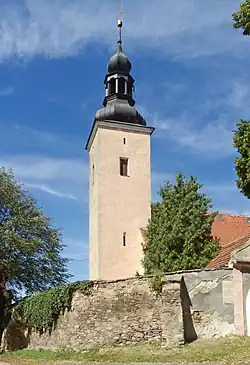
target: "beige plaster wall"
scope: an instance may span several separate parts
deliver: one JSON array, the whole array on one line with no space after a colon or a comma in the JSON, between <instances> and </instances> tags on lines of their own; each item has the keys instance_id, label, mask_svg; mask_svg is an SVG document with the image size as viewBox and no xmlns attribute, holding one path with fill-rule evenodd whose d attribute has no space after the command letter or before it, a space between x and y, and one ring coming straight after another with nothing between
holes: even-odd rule
<instances>
[{"instance_id":1,"label":"beige plaster wall","mask_svg":"<svg viewBox=\"0 0 250 365\"><path fill-rule=\"evenodd\" d=\"M99 126L95 135L90 152L90 234L89 242L90 252L90 279L101 279L110 280L134 276L138 272L143 273L141 264L142 254L142 239L140 228L146 226L150 217L151 186L150 167L150 137L148 128L141 127L136 133L127 127L121 126L117 129L114 122L112 126ZM129 158L129 177L120 176L120 157ZM123 246L123 232L126 232L126 247ZM94 183L92 172L94 164Z\"/></svg>"},{"instance_id":2,"label":"beige plaster wall","mask_svg":"<svg viewBox=\"0 0 250 365\"><path fill-rule=\"evenodd\" d=\"M93 141L91 148L89 152L89 275L90 279L94 280L98 279L99 275L98 264L99 260L98 253L99 241L98 237L99 229L98 231L99 223L99 216L98 211L99 207L98 202L99 190L98 192L99 182L99 177L97 173L99 166L99 146L98 139L98 133Z\"/></svg>"}]
</instances>

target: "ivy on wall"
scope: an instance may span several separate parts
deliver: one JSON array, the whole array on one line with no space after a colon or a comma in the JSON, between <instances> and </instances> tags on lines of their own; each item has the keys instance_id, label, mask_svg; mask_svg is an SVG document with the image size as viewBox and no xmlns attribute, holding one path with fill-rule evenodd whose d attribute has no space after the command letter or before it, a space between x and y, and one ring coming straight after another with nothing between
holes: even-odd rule
<instances>
[{"instance_id":1,"label":"ivy on wall","mask_svg":"<svg viewBox=\"0 0 250 365\"><path fill-rule=\"evenodd\" d=\"M74 292L79 291L87 295L91 294L94 283L90 281L78 281L70 284L52 288L44 292L29 296L22 299L15 308L16 313L19 315L22 322L27 328L35 330L41 334L48 331L51 332L55 328L59 315L64 313L66 310L70 310Z\"/></svg>"}]
</instances>

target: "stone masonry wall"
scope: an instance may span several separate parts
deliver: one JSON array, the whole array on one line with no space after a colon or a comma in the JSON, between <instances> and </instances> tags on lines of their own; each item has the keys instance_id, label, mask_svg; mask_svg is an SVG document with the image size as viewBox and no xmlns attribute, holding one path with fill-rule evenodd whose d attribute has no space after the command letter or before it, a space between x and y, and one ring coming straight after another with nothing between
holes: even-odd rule
<instances>
[{"instance_id":1,"label":"stone masonry wall","mask_svg":"<svg viewBox=\"0 0 250 365\"><path fill-rule=\"evenodd\" d=\"M133 278L111 282L96 283L91 296L87 296L79 292L75 293L72 303L72 310L59 317L56 329L50 334L40 335L32 331L27 338L27 333L21 329L20 322L17 327L13 318L5 332L5 340L6 348L30 347L35 348L72 348L78 350L107 346L136 343L141 341L158 340L163 341L164 345L168 347L177 346L185 342L191 342L199 338L208 338L225 336L235 333L234 314L234 305L232 269L225 269L221 270L200 270L172 273L165 275L166 284L164 285L162 295L158 296L150 289L149 278ZM19 345L16 338L20 338Z\"/></svg>"},{"instance_id":2,"label":"stone masonry wall","mask_svg":"<svg viewBox=\"0 0 250 365\"><path fill-rule=\"evenodd\" d=\"M95 347L109 346L121 343L125 344L151 340L163 340L166 346L177 346L184 341L183 334L181 301L180 296L180 282L167 282L164 287L162 295L157 298L155 293L151 291L148 279L133 278L121 281L100 283L95 285L91 296L87 296L82 293L78 292L74 295L72 303L72 310L59 318L56 329L50 334L40 335L34 332L29 333L29 347L34 348L70 348L78 350L82 350ZM5 336L5 341L9 350L12 346L12 343L16 337L14 327L12 322L7 330Z\"/></svg>"}]
</instances>

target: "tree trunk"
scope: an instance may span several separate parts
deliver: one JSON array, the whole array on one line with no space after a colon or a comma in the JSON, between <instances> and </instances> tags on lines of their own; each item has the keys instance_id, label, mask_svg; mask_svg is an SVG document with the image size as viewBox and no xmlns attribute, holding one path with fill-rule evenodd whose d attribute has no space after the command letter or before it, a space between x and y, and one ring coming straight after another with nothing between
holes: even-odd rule
<instances>
[{"instance_id":1,"label":"tree trunk","mask_svg":"<svg viewBox=\"0 0 250 365\"><path fill-rule=\"evenodd\" d=\"M0 345L5 325L5 320L6 302L6 281L4 275L1 275L0 273Z\"/></svg>"}]
</instances>

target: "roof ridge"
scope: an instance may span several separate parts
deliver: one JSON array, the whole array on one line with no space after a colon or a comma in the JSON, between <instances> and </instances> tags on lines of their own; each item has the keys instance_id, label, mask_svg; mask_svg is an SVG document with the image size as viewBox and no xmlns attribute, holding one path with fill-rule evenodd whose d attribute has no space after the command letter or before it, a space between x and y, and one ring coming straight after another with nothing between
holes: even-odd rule
<instances>
[{"instance_id":1,"label":"roof ridge","mask_svg":"<svg viewBox=\"0 0 250 365\"><path fill-rule=\"evenodd\" d=\"M224 215L228 215L238 217L249 217L250 215L250 214L246 215L248 214L238 214L226 212L218 211L218 215L220 214Z\"/></svg>"},{"instance_id":2,"label":"roof ridge","mask_svg":"<svg viewBox=\"0 0 250 365\"><path fill-rule=\"evenodd\" d=\"M246 218L244 217L250 217L250 213L248 214L239 214L227 212L219 211L217 211L217 215L222 215L229 216L240 217L244 218L242 217ZM207 214L212 214L216 213L216 211L208 211Z\"/></svg>"}]
</instances>

